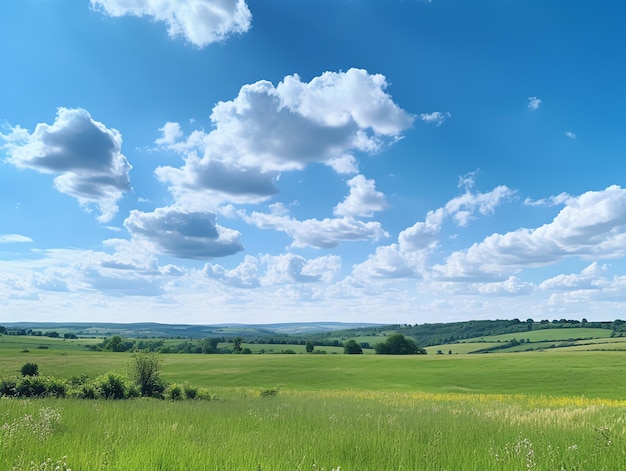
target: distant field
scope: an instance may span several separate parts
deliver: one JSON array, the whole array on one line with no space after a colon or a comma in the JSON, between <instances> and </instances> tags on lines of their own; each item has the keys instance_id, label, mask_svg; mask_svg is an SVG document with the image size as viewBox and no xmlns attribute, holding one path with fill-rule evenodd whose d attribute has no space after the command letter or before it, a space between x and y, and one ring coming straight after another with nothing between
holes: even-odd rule
<instances>
[{"instance_id":1,"label":"distant field","mask_svg":"<svg viewBox=\"0 0 626 471\"><path fill-rule=\"evenodd\" d=\"M534 330L516 333L498 335L481 337L472 339L462 340L459 342L474 342L478 340L483 340L487 342L507 342L513 339L521 340L522 339L528 339L532 342L551 340L567 340L571 338L608 338L611 334L611 330L607 329L591 328L555 328L549 329Z\"/></svg>"},{"instance_id":2,"label":"distant field","mask_svg":"<svg viewBox=\"0 0 626 471\"><path fill-rule=\"evenodd\" d=\"M609 399L623 399L626 388L626 376L624 372L624 355L619 352L560 352L555 351L534 353L474 355L434 355L403 357L372 355L212 355L189 354L163 355L163 375L170 382L186 382L208 388L216 394L227 397L243 391L258 391L267 388L298 391L353 389L373 391L419 391L431 393L463 392L477 394L512 394L597 397ZM53 375L67 378L81 374L95 376L111 370L123 371L131 355L124 353L82 352L36 353L0 354L0 370L5 374L17 374L21 365L27 361L36 362L42 375Z\"/></svg>"}]
</instances>

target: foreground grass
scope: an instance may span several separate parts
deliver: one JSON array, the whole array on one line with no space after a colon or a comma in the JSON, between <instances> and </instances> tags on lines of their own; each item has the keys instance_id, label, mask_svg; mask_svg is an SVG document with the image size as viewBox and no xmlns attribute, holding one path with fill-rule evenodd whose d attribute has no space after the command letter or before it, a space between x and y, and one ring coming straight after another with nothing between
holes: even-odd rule
<instances>
[{"instance_id":1,"label":"foreground grass","mask_svg":"<svg viewBox=\"0 0 626 471\"><path fill-rule=\"evenodd\" d=\"M268 398L252 396L219 401L166 402L153 400L114 401L42 400L1 400L0 470L51 470L40 465L49 459L55 462L62 460L73 470L222 470L279 471L335 469L349 470L553 470L592 469L596 471L621 469L625 458L624 416L626 405L618 402L498 396L438 395L326 391L318 394L284 393Z\"/></svg>"},{"instance_id":2,"label":"foreground grass","mask_svg":"<svg viewBox=\"0 0 626 471\"><path fill-rule=\"evenodd\" d=\"M208 388L218 400L173 402L156 400L98 401L67 399L0 399L0 471L86 470L214 470L329 471L341 467L341 471L422 470L620 470L626 461L626 403L622 394L626 387L622 354L614 352L546 352L510 355L431 355L414 357L330 355L163 355L163 377L168 381ZM123 370L129 354L42 350L28 353L0 351L0 372L15 374L26 360L38 363L41 373L69 378L83 373L92 376L112 370ZM278 388L276 397L260 397L261 390Z\"/></svg>"}]
</instances>

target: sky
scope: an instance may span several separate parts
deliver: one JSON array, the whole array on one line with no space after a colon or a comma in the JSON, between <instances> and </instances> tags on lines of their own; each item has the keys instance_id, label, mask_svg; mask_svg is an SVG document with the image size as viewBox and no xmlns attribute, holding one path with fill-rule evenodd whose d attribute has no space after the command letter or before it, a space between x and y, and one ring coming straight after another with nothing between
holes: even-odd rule
<instances>
[{"instance_id":1,"label":"sky","mask_svg":"<svg viewBox=\"0 0 626 471\"><path fill-rule=\"evenodd\" d=\"M417 324L482 319L565 319L611 320L626 317L626 87L626 5L609 1L472 0L7 0L0 6L0 303L0 322L152 322L202 324L336 321Z\"/></svg>"}]
</instances>

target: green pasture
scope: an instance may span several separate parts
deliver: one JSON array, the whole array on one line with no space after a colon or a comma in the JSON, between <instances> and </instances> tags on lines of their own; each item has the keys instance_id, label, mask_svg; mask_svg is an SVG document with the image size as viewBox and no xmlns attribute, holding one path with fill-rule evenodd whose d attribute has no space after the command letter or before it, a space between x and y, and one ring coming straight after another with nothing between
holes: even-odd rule
<instances>
[{"instance_id":1,"label":"green pasture","mask_svg":"<svg viewBox=\"0 0 626 471\"><path fill-rule=\"evenodd\" d=\"M0 355L5 351L22 350L26 349L30 351L39 349L44 350L79 351L85 350L85 346L96 343L101 342L101 340L95 339L73 339L53 338L41 336L24 336L0 335Z\"/></svg>"},{"instance_id":2,"label":"green pasture","mask_svg":"<svg viewBox=\"0 0 626 471\"><path fill-rule=\"evenodd\" d=\"M463 470L575 470L616 471L626 462L626 365L624 353L563 351L555 350L514 354L386 356L380 355L222 355L180 354L162 355L162 377L170 383L188 383L209 389L214 399L175 402L150 398L119 401L64 399L0 399L0 469L10 471L76 470L102 471L171 471L197 469L216 471L294 471ZM111 370L123 372L131 354L54 349L24 352L4 344L0 351L0 376L15 375L26 361L37 362L41 374L68 378L84 374L92 377ZM276 390L275 396L263 397L261 391Z\"/></svg>"},{"instance_id":3,"label":"green pasture","mask_svg":"<svg viewBox=\"0 0 626 471\"><path fill-rule=\"evenodd\" d=\"M563 396L583 396L591 398L626 399L626 365L624 354L620 352L560 352L556 349L543 352L532 352L515 354L386 356L382 355L220 355L184 354L162 355L163 376L168 382L182 383L186 381L198 386L207 388L219 396L229 397L238 393L273 388L285 391L311 391L353 389L372 391L419 391L431 393L462 392L476 394L513 394ZM15 375L26 361L38 363L40 374L67 378L83 374L93 377L112 370L123 371L130 358L129 353L41 351L8 354L4 351L0 356L0 372L4 375Z\"/></svg>"},{"instance_id":4,"label":"green pasture","mask_svg":"<svg viewBox=\"0 0 626 471\"><path fill-rule=\"evenodd\" d=\"M586 339L597 338L606 338L610 337L612 331L608 329L594 328L552 328L548 329L535 330L492 336L488 336L477 338L461 340L458 342L471 343L479 341L492 342L507 342L513 339L519 340L524 339L530 340L530 342L551 341L563 341L575 338L582 338Z\"/></svg>"},{"instance_id":5,"label":"green pasture","mask_svg":"<svg viewBox=\"0 0 626 471\"><path fill-rule=\"evenodd\" d=\"M479 342L473 343L465 342L446 344L431 346L425 348L428 355L436 355L440 351L444 354L448 355L451 350L453 354L468 354L480 349L501 345L500 343L494 342Z\"/></svg>"}]
</instances>

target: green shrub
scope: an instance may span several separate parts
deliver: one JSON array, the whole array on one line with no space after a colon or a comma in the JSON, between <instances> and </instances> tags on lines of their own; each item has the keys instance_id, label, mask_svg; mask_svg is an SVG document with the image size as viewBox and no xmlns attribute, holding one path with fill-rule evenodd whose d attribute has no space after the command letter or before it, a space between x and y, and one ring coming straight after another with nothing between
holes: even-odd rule
<instances>
[{"instance_id":1,"label":"green shrub","mask_svg":"<svg viewBox=\"0 0 626 471\"><path fill-rule=\"evenodd\" d=\"M261 391L260 394L261 397L273 397L277 395L278 393L278 389L276 388L269 388L271 389L266 389Z\"/></svg>"},{"instance_id":2,"label":"green shrub","mask_svg":"<svg viewBox=\"0 0 626 471\"><path fill-rule=\"evenodd\" d=\"M131 360L128 366L130 377L140 390L141 396L146 397L161 397L167 385L160 377L161 360L157 353L145 352L139 352L132 355Z\"/></svg>"},{"instance_id":3,"label":"green shrub","mask_svg":"<svg viewBox=\"0 0 626 471\"><path fill-rule=\"evenodd\" d=\"M21 371L22 376L38 376L39 373L37 364L29 362L27 362L22 366L20 371Z\"/></svg>"},{"instance_id":4,"label":"green shrub","mask_svg":"<svg viewBox=\"0 0 626 471\"><path fill-rule=\"evenodd\" d=\"M139 388L136 384L130 383L128 384L127 385L127 398L136 398L141 396L141 392Z\"/></svg>"},{"instance_id":5,"label":"green shrub","mask_svg":"<svg viewBox=\"0 0 626 471\"><path fill-rule=\"evenodd\" d=\"M198 396L198 388L192 386L188 383L184 383L183 388L183 392L185 399L187 399L192 400L197 398Z\"/></svg>"},{"instance_id":6,"label":"green shrub","mask_svg":"<svg viewBox=\"0 0 626 471\"><path fill-rule=\"evenodd\" d=\"M45 384L46 390L45 394L49 396L62 397L67 396L68 386L64 379L49 377L45 379Z\"/></svg>"},{"instance_id":7,"label":"green shrub","mask_svg":"<svg viewBox=\"0 0 626 471\"><path fill-rule=\"evenodd\" d=\"M174 400L182 400L183 398L183 389L180 385L176 384L171 384L165 391L165 396L167 399Z\"/></svg>"},{"instance_id":8,"label":"green shrub","mask_svg":"<svg viewBox=\"0 0 626 471\"><path fill-rule=\"evenodd\" d=\"M77 392L76 397L83 399L96 399L99 394L98 390L94 384L88 383L81 385Z\"/></svg>"},{"instance_id":9,"label":"green shrub","mask_svg":"<svg viewBox=\"0 0 626 471\"><path fill-rule=\"evenodd\" d=\"M17 382L16 387L16 395L22 397L35 397L44 396L47 391L46 382L44 379L37 376L24 376Z\"/></svg>"},{"instance_id":10,"label":"green shrub","mask_svg":"<svg viewBox=\"0 0 626 471\"><path fill-rule=\"evenodd\" d=\"M97 379L95 384L98 391L99 396L105 399L123 399L127 397L127 387L122 376L113 372L109 372Z\"/></svg>"},{"instance_id":11,"label":"green shrub","mask_svg":"<svg viewBox=\"0 0 626 471\"><path fill-rule=\"evenodd\" d=\"M0 380L0 397L6 396L7 397L13 397L17 395L17 378L4 378Z\"/></svg>"}]
</instances>

